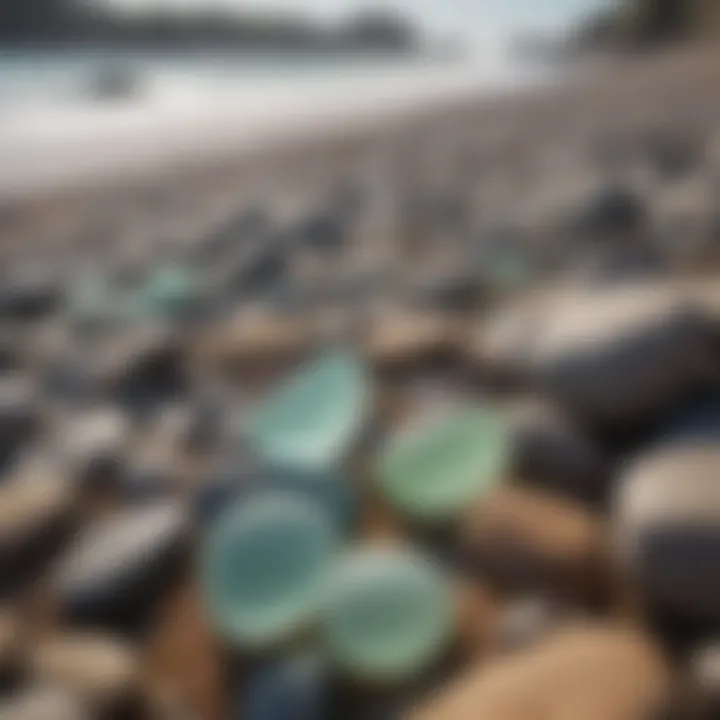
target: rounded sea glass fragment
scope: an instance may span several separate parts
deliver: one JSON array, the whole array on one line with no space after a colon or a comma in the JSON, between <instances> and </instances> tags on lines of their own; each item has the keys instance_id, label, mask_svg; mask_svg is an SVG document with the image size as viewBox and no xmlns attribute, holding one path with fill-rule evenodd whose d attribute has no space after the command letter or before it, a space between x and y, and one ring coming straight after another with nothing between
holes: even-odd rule
<instances>
[{"instance_id":1,"label":"rounded sea glass fragment","mask_svg":"<svg viewBox=\"0 0 720 720\"><path fill-rule=\"evenodd\" d=\"M278 493L259 496L230 509L221 515L207 539L202 559L202 579L207 606L212 620L218 631L231 641L250 649L258 649L274 645L291 635L312 619L324 598L328 580L333 567L339 541L334 524L318 505L297 496Z\"/></svg>"},{"instance_id":2,"label":"rounded sea glass fragment","mask_svg":"<svg viewBox=\"0 0 720 720\"><path fill-rule=\"evenodd\" d=\"M444 520L452 517L498 484L502 479L509 456L509 434L501 416L490 408L476 408L434 418L425 418L391 440L380 457L376 474L379 486L392 504L412 517L423 520Z\"/></svg>"},{"instance_id":3,"label":"rounded sea glass fragment","mask_svg":"<svg viewBox=\"0 0 720 720\"><path fill-rule=\"evenodd\" d=\"M271 466L308 470L326 469L340 463L360 434L367 412L369 389L365 371L359 359L349 353L333 350L301 370L278 388L250 419L246 428L247 436L261 458Z\"/></svg>"},{"instance_id":4,"label":"rounded sea glass fragment","mask_svg":"<svg viewBox=\"0 0 720 720\"><path fill-rule=\"evenodd\" d=\"M329 653L341 667L360 678L373 681L390 682L405 680L427 669L444 650L451 637L453 628L453 602L447 581L440 569L428 559L411 551L381 547L359 549L350 555L337 571L322 618L322 626Z\"/></svg>"}]
</instances>

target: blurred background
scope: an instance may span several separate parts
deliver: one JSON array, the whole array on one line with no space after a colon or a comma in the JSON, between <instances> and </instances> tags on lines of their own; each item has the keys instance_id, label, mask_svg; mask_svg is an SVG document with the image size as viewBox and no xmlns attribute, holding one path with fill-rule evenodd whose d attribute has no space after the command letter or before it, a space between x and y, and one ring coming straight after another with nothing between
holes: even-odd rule
<instances>
[{"instance_id":1,"label":"blurred background","mask_svg":"<svg viewBox=\"0 0 720 720\"><path fill-rule=\"evenodd\" d=\"M720 450L720 0L0 0L0 720L715 720L720 717Z\"/></svg>"}]
</instances>

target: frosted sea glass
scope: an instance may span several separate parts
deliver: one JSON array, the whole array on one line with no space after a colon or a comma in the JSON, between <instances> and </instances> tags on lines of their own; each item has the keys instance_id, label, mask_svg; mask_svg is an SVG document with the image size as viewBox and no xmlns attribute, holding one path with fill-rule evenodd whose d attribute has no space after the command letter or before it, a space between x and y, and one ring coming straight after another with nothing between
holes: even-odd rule
<instances>
[{"instance_id":1,"label":"frosted sea glass","mask_svg":"<svg viewBox=\"0 0 720 720\"><path fill-rule=\"evenodd\" d=\"M419 519L438 520L450 518L495 486L502 479L509 453L508 432L499 414L492 410L478 408L434 419L424 419L390 441L380 458L376 474L379 485L391 503L411 516Z\"/></svg>"},{"instance_id":2,"label":"frosted sea glass","mask_svg":"<svg viewBox=\"0 0 720 720\"><path fill-rule=\"evenodd\" d=\"M278 388L250 420L246 428L246 434L262 459L270 465L279 467L308 470L320 470L332 467L342 460L360 433L367 411L369 388L364 369L359 360L350 353L335 351L325 355L301 370Z\"/></svg>"},{"instance_id":3,"label":"frosted sea glass","mask_svg":"<svg viewBox=\"0 0 720 720\"><path fill-rule=\"evenodd\" d=\"M278 493L259 496L232 508L221 515L206 541L202 561L202 578L206 602L212 621L223 635L240 646L260 648L276 644L297 630L312 618L323 600L338 545L338 539L334 524L318 505L300 497Z\"/></svg>"},{"instance_id":4,"label":"frosted sea glass","mask_svg":"<svg viewBox=\"0 0 720 720\"><path fill-rule=\"evenodd\" d=\"M425 558L410 551L377 547L358 550L347 558L337 571L322 618L322 625L328 650L339 665L361 678L380 681L400 681L422 672L442 653L451 636L453 622L452 599L445 577L435 565Z\"/></svg>"}]
</instances>

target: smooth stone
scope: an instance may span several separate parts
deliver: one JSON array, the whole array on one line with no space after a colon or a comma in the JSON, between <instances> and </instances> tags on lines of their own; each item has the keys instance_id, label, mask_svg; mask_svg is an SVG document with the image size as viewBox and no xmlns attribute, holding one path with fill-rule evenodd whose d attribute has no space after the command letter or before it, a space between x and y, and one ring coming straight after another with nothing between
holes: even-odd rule
<instances>
[{"instance_id":1,"label":"smooth stone","mask_svg":"<svg viewBox=\"0 0 720 720\"><path fill-rule=\"evenodd\" d=\"M261 244L243 251L233 259L228 261L221 285L231 298L246 297L271 288L281 282L286 275L288 268L288 253L281 239L273 238Z\"/></svg>"},{"instance_id":2,"label":"smooth stone","mask_svg":"<svg viewBox=\"0 0 720 720\"><path fill-rule=\"evenodd\" d=\"M9 608L0 608L0 683L4 682L8 677L15 675L20 666L23 636L21 623L16 611Z\"/></svg>"},{"instance_id":3,"label":"smooth stone","mask_svg":"<svg viewBox=\"0 0 720 720\"><path fill-rule=\"evenodd\" d=\"M131 648L117 639L105 636L76 633L66 633L43 639L30 653L30 669L34 677L43 684L56 685L68 688L97 713L105 713L119 707L139 690L141 674L139 658Z\"/></svg>"},{"instance_id":4,"label":"smooth stone","mask_svg":"<svg viewBox=\"0 0 720 720\"><path fill-rule=\"evenodd\" d=\"M145 502L171 497L180 493L181 489L180 475L181 470L176 447L165 447L162 443L151 443L141 448L128 458L125 469L120 478L120 487L126 496L130 499L137 502Z\"/></svg>"},{"instance_id":5,"label":"smooth stone","mask_svg":"<svg viewBox=\"0 0 720 720\"><path fill-rule=\"evenodd\" d=\"M83 335L107 332L128 318L126 299L120 291L101 275L79 277L70 289L66 312L72 328Z\"/></svg>"},{"instance_id":6,"label":"smooth stone","mask_svg":"<svg viewBox=\"0 0 720 720\"><path fill-rule=\"evenodd\" d=\"M637 582L645 598L655 607L690 621L712 623L720 620L720 577L716 571L720 544L720 495L717 484L720 473L720 450L715 442L707 443L688 442L657 448L638 458L623 474L618 483L613 512L614 546L618 561L631 578Z\"/></svg>"},{"instance_id":7,"label":"smooth stone","mask_svg":"<svg viewBox=\"0 0 720 720\"><path fill-rule=\"evenodd\" d=\"M263 669L250 677L247 689L240 701L237 717L248 720L331 720L331 701L328 674L321 661L316 657L305 655L282 660Z\"/></svg>"},{"instance_id":8,"label":"smooth stone","mask_svg":"<svg viewBox=\"0 0 720 720\"><path fill-rule=\"evenodd\" d=\"M372 323L365 339L365 353L374 365L385 368L410 365L448 357L458 345L457 327L445 317L429 313L396 312L380 314Z\"/></svg>"},{"instance_id":9,"label":"smooth stone","mask_svg":"<svg viewBox=\"0 0 720 720\"><path fill-rule=\"evenodd\" d=\"M688 133L665 129L648 133L642 143L643 151L657 173L663 179L669 181L675 181L688 175L700 162L703 155L703 143L701 138Z\"/></svg>"},{"instance_id":10,"label":"smooth stone","mask_svg":"<svg viewBox=\"0 0 720 720\"><path fill-rule=\"evenodd\" d=\"M156 598L167 586L188 541L189 527L187 516L181 504L176 502L163 502L136 509L121 511L110 517L97 520L82 530L60 559L54 574L52 592L64 612L74 618L94 620L123 620L136 618L151 606Z\"/></svg>"},{"instance_id":11,"label":"smooth stone","mask_svg":"<svg viewBox=\"0 0 720 720\"><path fill-rule=\"evenodd\" d=\"M322 252L328 252L338 250L345 242L348 235L348 230L345 222L341 215L330 212L320 212L302 222L293 234L297 236L302 244Z\"/></svg>"},{"instance_id":12,"label":"smooth stone","mask_svg":"<svg viewBox=\"0 0 720 720\"><path fill-rule=\"evenodd\" d=\"M463 517L459 533L460 545L464 554L477 570L504 586L525 591L548 591L575 597L594 596L605 589L607 564L604 545L604 529L601 521L578 504L527 488L509 486L496 489L486 495Z\"/></svg>"},{"instance_id":13,"label":"smooth stone","mask_svg":"<svg viewBox=\"0 0 720 720\"><path fill-rule=\"evenodd\" d=\"M239 646L253 650L274 646L293 635L313 619L324 602L328 581L334 569L339 547L339 538L332 521L316 504L295 495L270 493L242 502L223 513L213 527L204 544L200 574L206 604L212 623L221 635Z\"/></svg>"},{"instance_id":14,"label":"smooth stone","mask_svg":"<svg viewBox=\"0 0 720 720\"><path fill-rule=\"evenodd\" d=\"M709 323L704 313L673 286L634 284L606 289L595 289L564 295L548 309L531 353L534 378L539 386L573 411L592 422L630 426L651 422L669 405L676 402L701 382L710 349Z\"/></svg>"},{"instance_id":15,"label":"smooth stone","mask_svg":"<svg viewBox=\"0 0 720 720\"><path fill-rule=\"evenodd\" d=\"M524 649L540 641L557 628L559 624L567 618L568 612L559 602L549 596L533 595L512 600L502 608L486 640L486 647L489 652L495 653L516 652Z\"/></svg>"},{"instance_id":16,"label":"smooth stone","mask_svg":"<svg viewBox=\"0 0 720 720\"><path fill-rule=\"evenodd\" d=\"M63 298L62 289L57 278L50 273L40 268L15 268L10 277L5 277L0 283L0 316L15 320L33 320L45 317L52 314L60 308Z\"/></svg>"},{"instance_id":17,"label":"smooth stone","mask_svg":"<svg viewBox=\"0 0 720 720\"><path fill-rule=\"evenodd\" d=\"M407 293L409 303L421 309L458 312L474 309L481 298L482 283L476 272L470 269L464 268L459 270L436 275L428 278L413 282Z\"/></svg>"},{"instance_id":18,"label":"smooth stone","mask_svg":"<svg viewBox=\"0 0 720 720\"><path fill-rule=\"evenodd\" d=\"M280 384L250 417L245 428L246 437L261 460L271 466L285 467L303 471L327 470L337 466L346 458L354 443L359 440L370 408L370 380L361 361L353 354L342 351L330 351L299 370Z\"/></svg>"},{"instance_id":19,"label":"smooth stone","mask_svg":"<svg viewBox=\"0 0 720 720\"><path fill-rule=\"evenodd\" d=\"M407 716L411 720L476 720L483 717L498 720L556 720L561 717L576 720L644 720L666 710L672 703L672 675L667 662L651 639L637 630L607 623L596 623L569 627L553 634L523 651L500 657L491 662L482 661L450 682Z\"/></svg>"},{"instance_id":20,"label":"smooth stone","mask_svg":"<svg viewBox=\"0 0 720 720\"><path fill-rule=\"evenodd\" d=\"M573 223L575 230L580 233L582 237L613 240L621 240L631 238L641 231L647 219L647 209L643 199L629 188L611 185L601 189L589 199L585 205L577 214Z\"/></svg>"},{"instance_id":21,"label":"smooth stone","mask_svg":"<svg viewBox=\"0 0 720 720\"><path fill-rule=\"evenodd\" d=\"M125 336L119 336L106 348L102 364L106 387L111 397L128 410L142 411L176 399L187 391L189 383L187 358L183 338L174 332L154 327L146 327Z\"/></svg>"},{"instance_id":22,"label":"smooth stone","mask_svg":"<svg viewBox=\"0 0 720 720\"><path fill-rule=\"evenodd\" d=\"M78 697L66 688L46 687L41 686L30 688L17 695L12 696L4 701L0 700L0 718L11 720L92 720L93 716Z\"/></svg>"},{"instance_id":23,"label":"smooth stone","mask_svg":"<svg viewBox=\"0 0 720 720\"><path fill-rule=\"evenodd\" d=\"M544 310L553 294L545 292L525 295L509 299L480 320L478 328L468 340L466 352L470 365L482 375L492 380L514 384L528 383L531 375L531 353L544 316Z\"/></svg>"},{"instance_id":24,"label":"smooth stone","mask_svg":"<svg viewBox=\"0 0 720 720\"><path fill-rule=\"evenodd\" d=\"M88 483L111 484L116 480L122 471L128 446L131 427L128 418L119 410L109 407L92 409L70 420L66 427L64 422L60 429L62 441L60 450L65 456L74 475L84 484Z\"/></svg>"},{"instance_id":25,"label":"smooth stone","mask_svg":"<svg viewBox=\"0 0 720 720\"><path fill-rule=\"evenodd\" d=\"M334 575L322 613L321 624L325 645L334 662L347 672L361 679L392 684L417 676L431 666L440 657L451 641L454 629L454 602L448 581L441 569L428 559L412 551L379 545L357 549L344 559Z\"/></svg>"},{"instance_id":26,"label":"smooth stone","mask_svg":"<svg viewBox=\"0 0 720 720\"><path fill-rule=\"evenodd\" d=\"M698 403L681 413L675 416L661 434L662 442L685 442L689 441L708 442L715 442L720 440L720 399L710 399Z\"/></svg>"},{"instance_id":27,"label":"smooth stone","mask_svg":"<svg viewBox=\"0 0 720 720\"><path fill-rule=\"evenodd\" d=\"M309 324L301 318L267 311L248 311L242 310L218 327L209 329L203 340L200 352L211 366L233 375L241 373L248 367L263 366L288 363L298 358L308 350L313 340L313 332Z\"/></svg>"},{"instance_id":28,"label":"smooth stone","mask_svg":"<svg viewBox=\"0 0 720 720\"><path fill-rule=\"evenodd\" d=\"M510 447L505 425L495 409L480 407L442 413L439 417L431 414L407 426L387 443L377 462L375 474L379 488L393 505L413 518L429 521L443 521L458 515L502 481L508 464Z\"/></svg>"},{"instance_id":29,"label":"smooth stone","mask_svg":"<svg viewBox=\"0 0 720 720\"><path fill-rule=\"evenodd\" d=\"M509 403L506 407L513 449L513 464L517 475L579 499L594 500L601 499L605 495L604 479L608 461L591 437L559 408L547 401L533 397L524 397Z\"/></svg>"},{"instance_id":30,"label":"smooth stone","mask_svg":"<svg viewBox=\"0 0 720 720\"><path fill-rule=\"evenodd\" d=\"M717 640L710 640L695 649L688 662L688 672L690 689L697 706L697 720L711 720L717 717L720 712L720 645Z\"/></svg>"},{"instance_id":31,"label":"smooth stone","mask_svg":"<svg viewBox=\"0 0 720 720\"><path fill-rule=\"evenodd\" d=\"M28 462L22 464L11 478L0 486L0 567L14 575L26 564L32 562L35 552L40 550L40 545L50 541L55 532L69 523L76 508L76 486L57 476L47 468Z\"/></svg>"},{"instance_id":32,"label":"smooth stone","mask_svg":"<svg viewBox=\"0 0 720 720\"><path fill-rule=\"evenodd\" d=\"M6 467L13 462L36 436L40 428L41 422L41 409L37 395L36 389L28 377L11 375L0 379L0 468Z\"/></svg>"}]
</instances>

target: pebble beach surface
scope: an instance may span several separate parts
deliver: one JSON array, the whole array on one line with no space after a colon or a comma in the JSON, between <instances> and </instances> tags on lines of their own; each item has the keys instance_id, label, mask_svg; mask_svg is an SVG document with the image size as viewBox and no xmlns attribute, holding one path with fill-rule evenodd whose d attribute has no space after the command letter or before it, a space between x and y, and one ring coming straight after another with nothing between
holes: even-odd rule
<instances>
[{"instance_id":1,"label":"pebble beach surface","mask_svg":"<svg viewBox=\"0 0 720 720\"><path fill-rule=\"evenodd\" d=\"M198 163L188 159L132 177L2 199L0 221L0 720L562 720L710 720L720 717L720 161L720 56L704 50L660 56L612 59L566 82L485 99L464 98L331 137Z\"/></svg>"}]
</instances>

